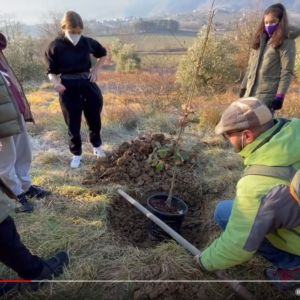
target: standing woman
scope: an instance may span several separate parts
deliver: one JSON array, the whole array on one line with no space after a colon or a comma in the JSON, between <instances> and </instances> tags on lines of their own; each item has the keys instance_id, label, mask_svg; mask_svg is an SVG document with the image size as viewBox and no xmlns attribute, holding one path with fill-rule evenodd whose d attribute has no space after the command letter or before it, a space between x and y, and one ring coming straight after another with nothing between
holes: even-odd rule
<instances>
[{"instance_id":1,"label":"standing woman","mask_svg":"<svg viewBox=\"0 0 300 300\"><path fill-rule=\"evenodd\" d=\"M73 157L70 164L71 168L78 168L81 162L82 146L80 131L82 113L83 111L89 130L89 137L90 141L93 146L93 151L97 158L106 157L101 145L102 143L100 134L101 126L101 120L100 116L103 104L103 98L100 90L96 83L97 75L99 71L101 59L106 55L106 49L94 39L82 35L83 27L83 22L79 14L73 11L67 11L64 16L61 22L62 34L49 44L45 54L48 67L48 77L53 84L55 89L59 94L59 99L65 122L68 127L69 143L69 147ZM97 63L91 71L91 61L90 54L97 58Z\"/></svg>"},{"instance_id":2,"label":"standing woman","mask_svg":"<svg viewBox=\"0 0 300 300\"><path fill-rule=\"evenodd\" d=\"M240 97L245 97L254 96L263 101L272 111L282 109L283 102L293 76L296 52L294 39L298 34L289 32L287 15L285 7L279 3L270 6L265 10L264 15L255 35L253 43L247 70L241 86Z\"/></svg>"}]
</instances>

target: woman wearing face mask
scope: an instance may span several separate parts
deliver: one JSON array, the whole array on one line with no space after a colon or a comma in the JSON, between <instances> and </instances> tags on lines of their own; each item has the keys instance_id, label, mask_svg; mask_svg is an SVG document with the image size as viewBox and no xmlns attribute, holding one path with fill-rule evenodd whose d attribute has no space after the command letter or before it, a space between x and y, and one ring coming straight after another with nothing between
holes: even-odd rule
<instances>
[{"instance_id":1,"label":"woman wearing face mask","mask_svg":"<svg viewBox=\"0 0 300 300\"><path fill-rule=\"evenodd\" d=\"M254 37L253 43L247 70L241 86L240 97L245 97L254 96L262 101L272 110L278 110L282 108L283 102L293 76L296 52L294 39L298 36L298 32L292 30L288 26L288 20L286 10L282 4L278 3L267 8L260 24Z\"/></svg>"},{"instance_id":2,"label":"woman wearing face mask","mask_svg":"<svg viewBox=\"0 0 300 300\"><path fill-rule=\"evenodd\" d=\"M62 34L49 44L45 54L46 59L48 66L48 77L53 84L55 89L59 94L59 98L61 107L65 121L68 127L69 141L69 147L73 157L71 161L71 168L78 168L81 161L82 147L80 131L82 111L83 112L89 129L89 135L90 141L93 146L93 151L97 158L106 156L101 146L102 143L100 134L101 126L101 120L100 116L103 103L102 93L96 83L97 77L99 70L101 58L106 55L106 49L94 39L82 35L83 27L83 23L80 15L72 11L67 11L61 22ZM90 54L97 58L97 63L91 71L91 63Z\"/></svg>"}]
</instances>

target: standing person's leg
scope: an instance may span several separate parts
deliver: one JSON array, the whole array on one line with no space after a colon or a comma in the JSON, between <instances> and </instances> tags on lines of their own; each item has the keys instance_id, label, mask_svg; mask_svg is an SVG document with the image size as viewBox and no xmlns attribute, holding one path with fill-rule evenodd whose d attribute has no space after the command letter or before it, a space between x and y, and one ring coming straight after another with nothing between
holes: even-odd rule
<instances>
[{"instance_id":1,"label":"standing person's leg","mask_svg":"<svg viewBox=\"0 0 300 300\"><path fill-rule=\"evenodd\" d=\"M105 154L101 148L102 142L100 133L101 129L101 115L103 104L103 99L102 94L98 86L94 83L86 82L85 86L83 90L83 94L85 99L84 104L84 113L89 130L89 135L90 141L94 148L94 153L99 157L105 156Z\"/></svg>"},{"instance_id":2,"label":"standing person's leg","mask_svg":"<svg viewBox=\"0 0 300 300\"><path fill-rule=\"evenodd\" d=\"M20 179L17 173L16 166L17 156L17 152L22 154L22 149L22 145L19 145L21 148L17 150L15 143L15 138L21 138L22 140L23 133L17 135L1 139L2 147L2 151L0 155L0 177L7 185L17 197L21 205L16 208L16 212L27 212L29 213L33 211L33 207L26 197L24 193L22 181Z\"/></svg>"},{"instance_id":3,"label":"standing person's leg","mask_svg":"<svg viewBox=\"0 0 300 300\"><path fill-rule=\"evenodd\" d=\"M49 280L62 274L63 272L63 268L69 264L69 257L67 253L63 251L56 253L56 255L46 260L42 259L39 257L31 254L30 252L21 241L13 220L11 217L7 217L4 221L0 223L0 261L15 271L22 279L42 280L46 279ZM0 283L0 297L5 294L19 291L25 288L37 289L39 287L38 283L26 284L25 285L14 283Z\"/></svg>"},{"instance_id":4,"label":"standing person's leg","mask_svg":"<svg viewBox=\"0 0 300 300\"><path fill-rule=\"evenodd\" d=\"M30 170L32 159L32 153L30 141L25 122L23 118L22 119L24 131L20 134L13 137L16 151L16 155L15 170L17 176L22 185L22 189L27 197L33 198L41 198L46 196L51 193L45 190L40 187L32 185L32 182L30 174Z\"/></svg>"},{"instance_id":5,"label":"standing person's leg","mask_svg":"<svg viewBox=\"0 0 300 300\"><path fill-rule=\"evenodd\" d=\"M39 257L32 255L29 251L23 244L20 240L19 234L17 233L14 221L11 217L7 217L0 225L0 261L17 272L20 277L26 279L32 279L36 277L41 273L43 266L42 261Z\"/></svg>"},{"instance_id":6,"label":"standing person's leg","mask_svg":"<svg viewBox=\"0 0 300 300\"><path fill-rule=\"evenodd\" d=\"M19 195L23 193L24 191L22 188L22 184L19 178L16 173L15 166L16 161L17 157L15 144L13 135L10 137L2 138L1 141L2 145L2 149L0 157L0 176L2 179L13 192L15 195Z\"/></svg>"},{"instance_id":7,"label":"standing person's leg","mask_svg":"<svg viewBox=\"0 0 300 300\"><path fill-rule=\"evenodd\" d=\"M18 178L21 183L22 187L22 189L25 193L29 189L32 183L30 173L30 168L32 160L32 154L30 142L25 123L23 117L22 118L22 119L24 131L20 134L13 136L15 146L16 154L15 171Z\"/></svg>"},{"instance_id":8,"label":"standing person's leg","mask_svg":"<svg viewBox=\"0 0 300 300\"><path fill-rule=\"evenodd\" d=\"M83 101L82 97L80 93L80 85L79 80L66 80L62 82L65 85L66 89L62 95L61 93L59 97L60 101L60 104L66 125L68 126L69 144L69 148L71 153L79 159L77 167L79 167L80 161L80 157L82 153L82 145L80 132L82 111L83 109ZM72 168L72 162L71 165Z\"/></svg>"}]
</instances>

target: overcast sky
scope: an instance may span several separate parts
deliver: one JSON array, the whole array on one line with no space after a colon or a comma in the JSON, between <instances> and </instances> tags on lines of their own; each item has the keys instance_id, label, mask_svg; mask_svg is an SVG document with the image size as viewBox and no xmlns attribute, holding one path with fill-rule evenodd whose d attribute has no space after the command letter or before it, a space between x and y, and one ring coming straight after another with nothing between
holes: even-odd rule
<instances>
[{"instance_id":1,"label":"overcast sky","mask_svg":"<svg viewBox=\"0 0 300 300\"><path fill-rule=\"evenodd\" d=\"M149 16L166 12L172 12L184 10L191 10L197 7L199 2L206 2L206 0L145 0L64 0L0 0L0 17L7 14L19 21L27 23L41 23L49 11L62 12L69 10L76 10L85 19L95 19L100 20L107 19L120 18L130 16L140 16L142 17Z\"/></svg>"}]
</instances>

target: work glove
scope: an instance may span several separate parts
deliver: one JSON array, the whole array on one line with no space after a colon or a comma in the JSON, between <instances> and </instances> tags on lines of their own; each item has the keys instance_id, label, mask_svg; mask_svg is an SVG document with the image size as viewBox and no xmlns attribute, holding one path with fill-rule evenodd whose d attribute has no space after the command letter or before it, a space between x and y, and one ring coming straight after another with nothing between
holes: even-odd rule
<instances>
[{"instance_id":1,"label":"work glove","mask_svg":"<svg viewBox=\"0 0 300 300\"><path fill-rule=\"evenodd\" d=\"M246 88L241 88L239 95L240 99L241 98L245 95L246 92Z\"/></svg>"},{"instance_id":2,"label":"work glove","mask_svg":"<svg viewBox=\"0 0 300 300\"><path fill-rule=\"evenodd\" d=\"M280 110L282 108L284 99L284 95L282 94L277 94L271 104L271 108L274 110Z\"/></svg>"}]
</instances>

